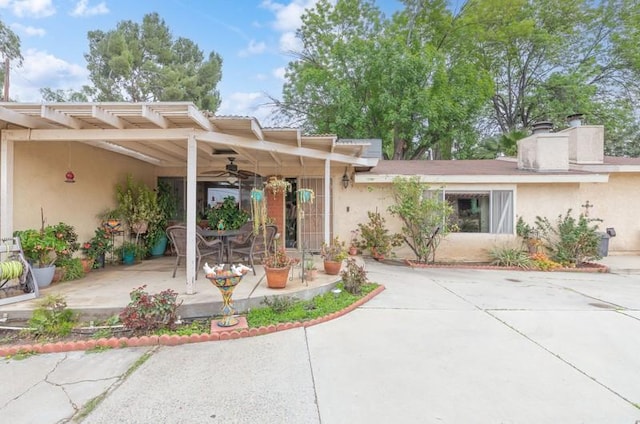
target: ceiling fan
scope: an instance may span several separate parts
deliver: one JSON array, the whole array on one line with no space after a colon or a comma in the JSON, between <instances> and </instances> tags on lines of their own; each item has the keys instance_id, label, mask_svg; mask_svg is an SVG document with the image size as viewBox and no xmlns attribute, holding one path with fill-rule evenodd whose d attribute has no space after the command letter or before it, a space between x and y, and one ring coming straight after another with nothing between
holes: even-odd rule
<instances>
[{"instance_id":1,"label":"ceiling fan","mask_svg":"<svg viewBox=\"0 0 640 424\"><path fill-rule=\"evenodd\" d=\"M245 170L240 170L234 162L236 158L232 156L228 157L229 163L225 167L225 171L206 171L202 174L214 174L213 177L227 177L228 181L234 178L244 180L257 175L254 172Z\"/></svg>"}]
</instances>

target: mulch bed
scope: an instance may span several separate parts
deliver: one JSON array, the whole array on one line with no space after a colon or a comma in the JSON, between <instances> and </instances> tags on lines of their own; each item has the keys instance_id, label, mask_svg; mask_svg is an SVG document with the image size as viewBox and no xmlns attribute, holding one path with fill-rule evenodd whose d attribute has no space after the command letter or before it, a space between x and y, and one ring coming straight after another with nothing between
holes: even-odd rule
<instances>
[{"instance_id":1,"label":"mulch bed","mask_svg":"<svg viewBox=\"0 0 640 424\"><path fill-rule=\"evenodd\" d=\"M517 267L496 266L486 262L470 262L426 263L405 259L404 264L414 268L449 268L472 269L501 270L526 271L555 272L576 272L599 273L605 273L609 272L609 268L603 264L593 263L584 263L579 267L567 267L551 269L546 271L535 269L525 269Z\"/></svg>"}]
</instances>

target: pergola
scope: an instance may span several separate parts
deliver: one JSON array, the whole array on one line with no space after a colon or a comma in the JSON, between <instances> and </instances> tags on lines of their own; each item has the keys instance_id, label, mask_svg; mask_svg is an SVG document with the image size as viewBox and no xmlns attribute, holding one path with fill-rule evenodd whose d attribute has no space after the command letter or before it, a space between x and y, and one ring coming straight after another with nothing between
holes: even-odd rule
<instances>
[{"instance_id":1,"label":"pergola","mask_svg":"<svg viewBox=\"0 0 640 424\"><path fill-rule=\"evenodd\" d=\"M196 186L198 173L213 169L223 169L229 155L250 166L274 173L283 169L301 169L305 167L323 167L326 200L324 204L324 240L329 242L330 174L332 164L349 167L374 167L378 159L362 157L370 143L366 141L351 140L342 143L335 135L302 135L298 129L284 128L262 128L258 121L253 117L216 116L209 112L199 110L192 102L116 103L4 103L0 104L0 237L7 238L13 234L13 194L14 144L24 141L64 141L82 143L132 157L159 167L184 169L186 164L187 198L186 221L188 230L187 273L187 293L193 293L195 276Z\"/></svg>"}]
</instances>

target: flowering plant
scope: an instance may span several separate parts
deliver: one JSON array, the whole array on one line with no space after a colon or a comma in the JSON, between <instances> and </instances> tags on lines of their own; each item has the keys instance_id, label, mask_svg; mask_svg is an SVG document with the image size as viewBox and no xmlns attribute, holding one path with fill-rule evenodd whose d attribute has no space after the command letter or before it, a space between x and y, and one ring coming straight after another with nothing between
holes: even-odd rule
<instances>
[{"instance_id":1,"label":"flowering plant","mask_svg":"<svg viewBox=\"0 0 640 424\"><path fill-rule=\"evenodd\" d=\"M277 244L277 240L274 240L273 245L273 250L272 252L268 250L263 260L263 266L270 268L285 268L289 266L292 262L292 258L288 257L284 248L282 247L278 248Z\"/></svg>"},{"instance_id":2,"label":"flowering plant","mask_svg":"<svg viewBox=\"0 0 640 424\"><path fill-rule=\"evenodd\" d=\"M25 256L32 265L36 267L46 267L54 264L59 254L64 255L69 253L70 248L63 235L58 236L55 227L47 226L40 230L30 229L15 232L14 236L18 236Z\"/></svg>"},{"instance_id":3,"label":"flowering plant","mask_svg":"<svg viewBox=\"0 0 640 424\"><path fill-rule=\"evenodd\" d=\"M345 242L340 240L337 235L329 244L325 243L322 244L321 255L326 261L341 262L348 257L348 254Z\"/></svg>"},{"instance_id":4,"label":"flowering plant","mask_svg":"<svg viewBox=\"0 0 640 424\"><path fill-rule=\"evenodd\" d=\"M81 250L86 257L90 259L95 259L101 255L106 253L110 251L113 246L112 242L111 237L105 229L101 227L97 227L94 233L94 237L87 241L82 244Z\"/></svg>"}]
</instances>

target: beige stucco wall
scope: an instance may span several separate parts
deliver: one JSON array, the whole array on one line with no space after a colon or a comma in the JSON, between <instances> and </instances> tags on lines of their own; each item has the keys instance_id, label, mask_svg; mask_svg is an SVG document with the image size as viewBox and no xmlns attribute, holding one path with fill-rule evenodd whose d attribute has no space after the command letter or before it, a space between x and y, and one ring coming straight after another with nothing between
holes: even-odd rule
<instances>
[{"instance_id":1,"label":"beige stucco wall","mask_svg":"<svg viewBox=\"0 0 640 424\"><path fill-rule=\"evenodd\" d=\"M14 154L14 231L30 228L40 228L42 208L46 225L61 222L74 226L79 235L80 242L89 239L100 222L97 214L115 206L115 184L124 182L128 173L153 188L156 182L154 166L141 161L80 143L56 142L16 142ZM75 175L76 183L66 183L64 178L69 166Z\"/></svg>"},{"instance_id":2,"label":"beige stucco wall","mask_svg":"<svg viewBox=\"0 0 640 424\"><path fill-rule=\"evenodd\" d=\"M387 209L394 201L389 184L356 184L346 190L339 186L334 186L334 233L338 235L344 240L350 240L351 231L358 228L358 223L368 223L368 211L378 211L385 217L387 226L391 232L400 232L402 227L400 219L390 214ZM512 235L457 233L450 233L441 243L437 250L436 259L440 261L478 261L487 259L488 251L492 246L513 243L517 242L516 237ZM404 245L394 249L393 253L399 258L415 259L415 255L408 246ZM495 189L503 188L508 189L514 186L509 184L502 187L498 185L486 186L487 185L478 186L478 190ZM469 189L471 185L447 185L447 189L452 190Z\"/></svg>"},{"instance_id":3,"label":"beige stucco wall","mask_svg":"<svg viewBox=\"0 0 640 424\"><path fill-rule=\"evenodd\" d=\"M640 222L635 211L640 210L640 199L632 195L640 185L640 174L611 174L608 183L535 184L473 185L446 185L447 190L465 189L515 189L515 208L516 218L521 215L525 221L533 224L536 216L548 217L552 222L572 208L574 216L586 210L580 206L588 201L595 206L589 209L589 216L604 220L599 224L599 229L603 231L608 227L615 227L617 236L609 240L609 254L640 253ZM334 233L348 241L352 231L357 228L358 223L368 221L367 211L380 211L386 219L386 223L391 231L401 231L401 222L386 210L393 202L389 184L357 184L345 190L338 184L334 184ZM441 243L437 251L436 259L442 261L468 261L487 260L490 249L496 246L509 245L518 245L521 241L514 235L470 233L451 233ZM403 258L414 258L413 252L406 246L394 249L396 256Z\"/></svg>"}]
</instances>

